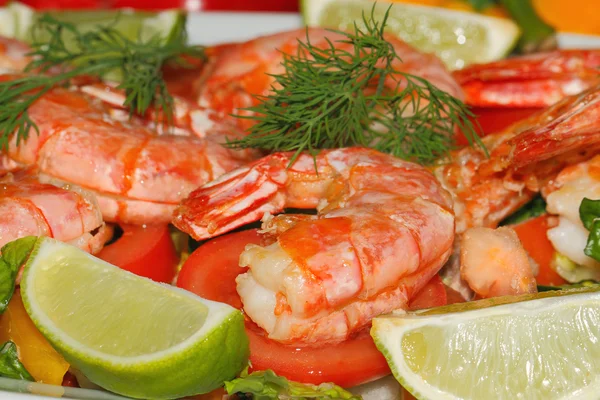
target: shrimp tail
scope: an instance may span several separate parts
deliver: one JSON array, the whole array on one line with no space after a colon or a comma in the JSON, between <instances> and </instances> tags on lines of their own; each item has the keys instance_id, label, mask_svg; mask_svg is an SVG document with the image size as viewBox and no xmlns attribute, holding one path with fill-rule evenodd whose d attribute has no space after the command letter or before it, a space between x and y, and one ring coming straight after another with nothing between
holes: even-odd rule
<instances>
[{"instance_id":1,"label":"shrimp tail","mask_svg":"<svg viewBox=\"0 0 600 400\"><path fill-rule=\"evenodd\" d=\"M588 159L600 145L600 129L597 122L600 118L600 85L596 85L580 94L566 98L526 121L525 129L519 132L519 127L525 125L521 124L511 128L519 133L501 145L494 149L489 162L496 171L500 169L509 169L518 171L528 167L536 169L538 175L547 175L555 172L556 166L561 170L564 166L559 160L563 160L571 164L577 153ZM555 167L550 171L545 171L540 167L540 163L551 159Z\"/></svg>"},{"instance_id":2,"label":"shrimp tail","mask_svg":"<svg viewBox=\"0 0 600 400\"><path fill-rule=\"evenodd\" d=\"M506 59L486 64L479 64L470 66L453 74L465 93L466 103L473 106L484 107L544 107L549 106L567 96L576 94L599 82L600 51L593 49L588 50L560 50Z\"/></svg>"},{"instance_id":3,"label":"shrimp tail","mask_svg":"<svg viewBox=\"0 0 600 400\"><path fill-rule=\"evenodd\" d=\"M540 113L534 115L510 127L503 132L486 136L483 141L489 152L489 158L480 149L466 148L453 152L450 157L453 161L444 165L439 165L433 169L436 177L453 196L454 208L457 219L457 232L464 232L467 228L475 226L494 227L504 218L528 201L564 168L569 165L587 160L595 155L600 147L600 129L597 123L600 116L600 83L583 92L564 99Z\"/></svg>"},{"instance_id":4,"label":"shrimp tail","mask_svg":"<svg viewBox=\"0 0 600 400\"><path fill-rule=\"evenodd\" d=\"M241 226L259 220L266 213L275 214L284 210L285 200L281 193L281 189L287 180L285 169L287 158L281 154L274 154L249 166L243 167L226 174L192 192L180 205L176 210L174 215L173 224L180 229L187 232L196 240L206 239L224 233Z\"/></svg>"},{"instance_id":5,"label":"shrimp tail","mask_svg":"<svg viewBox=\"0 0 600 400\"><path fill-rule=\"evenodd\" d=\"M581 94L567 98L553 106L540 115L539 121L549 120L547 124L527 130L508 143L514 148L512 158L513 168L519 168L574 151L589 150L591 145L597 148L600 143L600 128L598 124L600 117L600 85L596 85Z\"/></svg>"}]
</instances>

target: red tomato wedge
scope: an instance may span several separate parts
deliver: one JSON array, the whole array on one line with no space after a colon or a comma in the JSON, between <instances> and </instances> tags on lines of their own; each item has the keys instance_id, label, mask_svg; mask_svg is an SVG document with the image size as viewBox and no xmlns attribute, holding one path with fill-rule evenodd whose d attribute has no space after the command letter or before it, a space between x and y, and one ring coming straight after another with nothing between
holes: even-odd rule
<instances>
[{"instance_id":1,"label":"red tomato wedge","mask_svg":"<svg viewBox=\"0 0 600 400\"><path fill-rule=\"evenodd\" d=\"M247 244L260 244L260 237L256 229L252 229L220 236L202 245L191 254L185 262L177 279L177 286L197 294L202 297L207 299L226 303L238 309L243 306L236 290L235 278L240 274L246 272L247 268L239 267L239 257Z\"/></svg>"},{"instance_id":2,"label":"red tomato wedge","mask_svg":"<svg viewBox=\"0 0 600 400\"><path fill-rule=\"evenodd\" d=\"M278 374L295 381L318 384L325 382L333 382L341 386L348 387L384 376L391 372L384 358L376 348L371 338L366 332L359 336L334 346L326 346L318 348L298 348L278 343L265 337L264 332L250 321L246 321L246 329L250 342L250 360L254 370L272 369ZM203 244L187 259L178 277L177 285L207 299L224 302L238 308L243 306L235 288L235 277L247 270L238 266L239 256L248 243L260 244L260 239L256 230L248 230L222 236ZM411 304L412 309L433 307L446 304L446 292L441 280L436 276L415 298Z\"/></svg>"},{"instance_id":3,"label":"red tomato wedge","mask_svg":"<svg viewBox=\"0 0 600 400\"><path fill-rule=\"evenodd\" d=\"M168 225L145 226L122 225L123 235L113 243L105 247L97 256L102 259L121 268L141 276L147 277L159 282L171 283L174 278L178 261L178 256L170 236Z\"/></svg>"},{"instance_id":4,"label":"red tomato wedge","mask_svg":"<svg viewBox=\"0 0 600 400\"><path fill-rule=\"evenodd\" d=\"M314 348L307 347L299 348L283 345L266 338L260 330L248 322L246 330L250 341L250 360L253 370L260 370L271 369L276 373L289 379L298 382L318 384L326 382L332 382L343 387L350 387L388 375L390 371L388 364L383 356L377 349L371 337L366 332L355 338L347 340L337 345Z\"/></svg>"},{"instance_id":5,"label":"red tomato wedge","mask_svg":"<svg viewBox=\"0 0 600 400\"><path fill-rule=\"evenodd\" d=\"M539 271L536 279L538 284L542 285L557 286L568 283L551 268L551 262L555 251L552 244L547 237L548 223L548 217L543 215L512 226L516 232L526 250L539 266Z\"/></svg>"},{"instance_id":6,"label":"red tomato wedge","mask_svg":"<svg viewBox=\"0 0 600 400\"><path fill-rule=\"evenodd\" d=\"M486 135L499 132L517 122L527 118L541 110L540 108L475 108L471 111L477 116L477 121Z\"/></svg>"},{"instance_id":7,"label":"red tomato wedge","mask_svg":"<svg viewBox=\"0 0 600 400\"><path fill-rule=\"evenodd\" d=\"M421 289L409 303L409 310L416 310L441 306L446 305L448 302L446 288L441 279L437 274L427 283L427 285Z\"/></svg>"},{"instance_id":8,"label":"red tomato wedge","mask_svg":"<svg viewBox=\"0 0 600 400\"><path fill-rule=\"evenodd\" d=\"M507 128L511 125L528 117L541 110L540 108L479 108L475 107L470 110L476 115L471 121L478 123L480 127L479 134L482 137L491 134L499 132ZM468 144L468 142L462 133L457 136L457 144L464 146Z\"/></svg>"}]
</instances>

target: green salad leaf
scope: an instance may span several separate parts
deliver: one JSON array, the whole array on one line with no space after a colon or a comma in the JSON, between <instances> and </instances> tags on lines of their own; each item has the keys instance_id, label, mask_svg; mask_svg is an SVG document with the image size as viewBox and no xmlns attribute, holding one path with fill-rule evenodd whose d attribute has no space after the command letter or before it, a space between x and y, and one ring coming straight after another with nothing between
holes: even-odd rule
<instances>
[{"instance_id":1,"label":"green salad leaf","mask_svg":"<svg viewBox=\"0 0 600 400\"><path fill-rule=\"evenodd\" d=\"M225 388L228 394L251 394L253 399L258 400L295 399L294 400L314 399L325 400L360 400L360 396L355 396L342 388L333 384L327 383L316 385L304 384L290 381L283 377L278 376L271 370L254 372L250 374L244 373L238 378L231 381L225 382Z\"/></svg>"},{"instance_id":2,"label":"green salad leaf","mask_svg":"<svg viewBox=\"0 0 600 400\"><path fill-rule=\"evenodd\" d=\"M509 13L512 18L519 26L522 32L521 38L518 44L518 50L523 53L527 53L551 50L557 47L556 30L542 19L537 13L532 3L532 0L464 0L472 6L475 10L480 12L494 5L500 5Z\"/></svg>"},{"instance_id":3,"label":"green salad leaf","mask_svg":"<svg viewBox=\"0 0 600 400\"><path fill-rule=\"evenodd\" d=\"M14 379L34 381L33 377L29 373L19 360L16 345L11 341L4 343L0 349L0 376Z\"/></svg>"},{"instance_id":4,"label":"green salad leaf","mask_svg":"<svg viewBox=\"0 0 600 400\"><path fill-rule=\"evenodd\" d=\"M482 11L489 7L490 7L499 3L495 0L466 0L466 2L470 4L476 11Z\"/></svg>"},{"instance_id":5,"label":"green salad leaf","mask_svg":"<svg viewBox=\"0 0 600 400\"><path fill-rule=\"evenodd\" d=\"M11 298L15 288L15 281L19 270L29 255L37 239L35 236L28 236L8 243L2 247L0 259L0 314L4 312Z\"/></svg>"},{"instance_id":6,"label":"green salad leaf","mask_svg":"<svg viewBox=\"0 0 600 400\"><path fill-rule=\"evenodd\" d=\"M546 203L542 197L539 195L523 206L515 212L500 222L500 226L507 225L512 225L520 223L532 218L542 215L546 212Z\"/></svg>"},{"instance_id":7,"label":"green salad leaf","mask_svg":"<svg viewBox=\"0 0 600 400\"><path fill-rule=\"evenodd\" d=\"M579 208L579 212L580 218L585 228L591 231L593 225L600 216L600 200L592 200L588 198L584 198L581 203Z\"/></svg>"},{"instance_id":8,"label":"green salad leaf","mask_svg":"<svg viewBox=\"0 0 600 400\"><path fill-rule=\"evenodd\" d=\"M600 262L600 200L593 200L586 198L584 198L581 203L579 209L580 218L583 224L590 232L584 252L586 255Z\"/></svg>"},{"instance_id":9,"label":"green salad leaf","mask_svg":"<svg viewBox=\"0 0 600 400\"><path fill-rule=\"evenodd\" d=\"M541 285L537 285L538 292L552 291L557 290L564 290L576 288L590 287L594 287L600 285L600 282L592 280L585 280L576 283L568 284L557 286Z\"/></svg>"}]
</instances>

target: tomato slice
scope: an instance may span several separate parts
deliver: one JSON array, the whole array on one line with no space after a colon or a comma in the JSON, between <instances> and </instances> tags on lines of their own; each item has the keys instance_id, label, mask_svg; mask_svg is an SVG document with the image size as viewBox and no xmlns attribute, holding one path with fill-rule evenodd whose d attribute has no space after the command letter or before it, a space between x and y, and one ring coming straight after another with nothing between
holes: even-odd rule
<instances>
[{"instance_id":1,"label":"tomato slice","mask_svg":"<svg viewBox=\"0 0 600 400\"><path fill-rule=\"evenodd\" d=\"M304 347L300 348L282 344L267 338L262 330L250 321L246 321L246 329L250 342L250 360L254 370L273 369L276 373L295 381L316 384L327 382L333 382L341 386L349 387L387 375L390 371L385 359L377 349L367 332L337 345L314 348ZM242 304L235 286L235 277L248 269L238 266L239 256L248 243L259 244L260 238L256 230L249 230L222 236L203 244L185 261L176 285L208 299L227 303L237 308L241 308ZM411 304L412 309L433 307L446 304L446 290L440 279L436 276L415 298Z\"/></svg>"},{"instance_id":2,"label":"tomato slice","mask_svg":"<svg viewBox=\"0 0 600 400\"><path fill-rule=\"evenodd\" d=\"M475 114L475 118L471 118L472 121L476 121L480 127L479 134L482 138L487 135L499 132L507 128L511 125L532 115L541 110L540 108L490 108L481 108L475 107L470 110ZM468 144L468 142L462 133L457 136L457 144L464 146Z\"/></svg>"},{"instance_id":3,"label":"tomato slice","mask_svg":"<svg viewBox=\"0 0 600 400\"><path fill-rule=\"evenodd\" d=\"M390 371L388 364L383 356L377 349L371 337L365 331L356 337L335 345L320 347L301 347L297 348L281 344L265 337L262 331L251 323L247 323L246 329L250 342L250 361L254 371L271 369L276 373L293 381L316 384L331 382L343 387L350 387L388 375Z\"/></svg>"},{"instance_id":4,"label":"tomato slice","mask_svg":"<svg viewBox=\"0 0 600 400\"><path fill-rule=\"evenodd\" d=\"M409 310L415 310L436 307L446 305L448 301L446 288L441 279L438 275L435 275L415 296L409 303Z\"/></svg>"},{"instance_id":5,"label":"tomato slice","mask_svg":"<svg viewBox=\"0 0 600 400\"><path fill-rule=\"evenodd\" d=\"M178 261L178 256L171 238L168 225L143 226L122 225L123 235L113 243L103 248L97 256L106 261L130 272L161 282L170 283L174 278Z\"/></svg>"},{"instance_id":6,"label":"tomato slice","mask_svg":"<svg viewBox=\"0 0 600 400\"><path fill-rule=\"evenodd\" d=\"M519 237L524 247L531 257L535 260L539 267L539 271L536 280L538 284L542 285L557 286L568 283L551 268L552 257L555 251L552 244L547 237L548 223L548 219L547 215L543 215L512 226Z\"/></svg>"},{"instance_id":7,"label":"tomato slice","mask_svg":"<svg viewBox=\"0 0 600 400\"><path fill-rule=\"evenodd\" d=\"M247 268L239 267L239 257L247 244L260 244L260 237L256 229L252 229L225 235L218 237L203 244L192 253L185 262L177 279L177 286L197 294L207 299L226 303L238 309L242 308L242 303L236 289L235 278L240 274L246 272Z\"/></svg>"},{"instance_id":8,"label":"tomato slice","mask_svg":"<svg viewBox=\"0 0 600 400\"><path fill-rule=\"evenodd\" d=\"M485 134L497 133L517 122L529 117L537 112L541 110L541 108L509 108L475 108L471 111L477 116L477 120Z\"/></svg>"},{"instance_id":9,"label":"tomato slice","mask_svg":"<svg viewBox=\"0 0 600 400\"><path fill-rule=\"evenodd\" d=\"M79 386L76 378L73 374L68 371L67 371L63 378L63 380L61 386L72 387L78 388Z\"/></svg>"}]
</instances>

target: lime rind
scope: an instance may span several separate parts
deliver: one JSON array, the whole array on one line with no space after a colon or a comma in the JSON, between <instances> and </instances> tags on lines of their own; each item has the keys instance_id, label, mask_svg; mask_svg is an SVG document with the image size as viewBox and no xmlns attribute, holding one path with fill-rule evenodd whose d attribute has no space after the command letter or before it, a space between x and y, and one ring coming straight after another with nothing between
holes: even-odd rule
<instances>
[{"instance_id":1,"label":"lime rind","mask_svg":"<svg viewBox=\"0 0 600 400\"><path fill-rule=\"evenodd\" d=\"M0 8L0 36L9 37L14 37L14 33L16 29L16 22L12 13L7 7L3 7L5 8Z\"/></svg>"},{"instance_id":2,"label":"lime rind","mask_svg":"<svg viewBox=\"0 0 600 400\"><path fill-rule=\"evenodd\" d=\"M27 39L35 18L35 13L34 9L27 6L21 3L17 2L12 2L5 8L11 12L14 20L14 30L11 36L13 36L19 40L23 40Z\"/></svg>"},{"instance_id":3,"label":"lime rind","mask_svg":"<svg viewBox=\"0 0 600 400\"><path fill-rule=\"evenodd\" d=\"M405 336L416 333L422 335L423 329L427 329L435 340L426 342L430 346L439 350L434 356L442 354L442 359L436 359L437 368L456 381L456 385L470 385L472 377L445 369L456 367L443 362L449 359L445 354L451 354L452 349L439 345L448 341L461 342L453 334L439 335L435 330L442 332L460 331L461 335L475 324L488 321L497 321L502 318L508 320L524 322L534 321L536 329L545 324L565 331L577 324L570 324L564 315L571 315L575 321L579 321L585 310L591 310L595 314L600 306L600 293L597 288L576 289L578 290L545 293L538 298L514 303L505 298L503 304L494 304L489 308L476 307L469 310L455 306L456 311L442 314L408 313L403 316L388 316L374 319L371 334L377 347L387 360L393 374L399 383L419 399L454 400L471 398L477 399L481 393L472 396L456 395L440 389L410 367L406 360L419 352L412 351L407 354L403 348L403 343ZM566 388L563 393L552 392L557 395L549 398L541 388L533 388L541 393L537 396L523 398L558 399L595 399L600 389L600 364L581 372L580 376L588 374L590 382L586 386ZM577 335L573 340L570 336L563 340L558 336L551 336L555 340L546 346L552 349L543 360L553 360L571 357L597 359L585 349L582 336ZM492 355L486 353L478 359L467 361L481 372L481 376L493 374L494 366L478 364L483 358L487 364L497 361ZM512 332L509 336L513 344L524 337L538 340L545 336L528 335L514 336L515 329L505 332L498 328L490 331L495 339L506 337L507 332ZM535 354L540 355L539 350L530 350L543 346L538 343L527 344L515 353L523 359ZM505 363L507 372L521 376L527 375L527 371L510 371L510 367ZM469 337L470 343L484 343L482 337ZM494 397L498 394L487 392L490 398L516 398L515 392L507 397ZM503 342L491 340L491 347L503 346ZM594 336L594 332L588 328L584 333ZM576 370L578 366L572 364L568 364L571 369ZM573 346L564 346L565 342L578 344ZM588 365L590 360L580 360L584 365ZM579 349L583 349L581 354L572 354ZM587 346L595 341L592 336ZM545 316L536 320L536 314ZM586 321L582 321L580 326L585 326ZM593 322L587 326L595 328ZM554 379L556 375L551 375L549 379ZM426 354L430 347L425 346ZM460 375L464 382L456 377ZM563 330L562 324L568 325Z\"/></svg>"},{"instance_id":4,"label":"lime rind","mask_svg":"<svg viewBox=\"0 0 600 400\"><path fill-rule=\"evenodd\" d=\"M35 13L33 9L19 2L12 2L4 7L0 7L0 35L5 37L14 38L21 40L25 40L28 36L24 33L29 31L33 23L34 15Z\"/></svg>"},{"instance_id":5,"label":"lime rind","mask_svg":"<svg viewBox=\"0 0 600 400\"><path fill-rule=\"evenodd\" d=\"M93 382L113 392L130 397L160 399L174 398L209 392L222 385L225 380L231 379L246 366L249 354L247 337L244 328L244 321L241 312L225 304L202 299L187 291L141 278L64 244L48 238L39 238L25 267L21 285L24 305L33 322L53 346L63 355L65 359ZM164 289L166 296L181 296L197 302L209 311L201 328L186 339L167 349L143 355L129 356L118 356L85 346L81 342L67 334L48 317L37 301L36 280L40 270L53 267L44 261L50 253L63 252L67 254L71 251L77 251L84 254L91 261L113 269L111 279L134 278L139 281L141 290L148 285Z\"/></svg>"},{"instance_id":6,"label":"lime rind","mask_svg":"<svg viewBox=\"0 0 600 400\"><path fill-rule=\"evenodd\" d=\"M375 6L368 0L303 0L301 7L305 23L309 26L319 26L344 30L350 29L354 23L361 25L363 14L369 17L374 6L375 18L381 18L391 5L387 26L387 30L423 52L433 52L451 69L459 69L469 64L490 62L503 58L514 48L520 35L520 29L512 20L493 17L479 14L441 8L410 4L377 2Z\"/></svg>"},{"instance_id":7,"label":"lime rind","mask_svg":"<svg viewBox=\"0 0 600 400\"><path fill-rule=\"evenodd\" d=\"M159 34L167 42L174 40L185 27L186 21L186 14L178 10L166 10L168 11L161 12L152 17L143 20L140 30L140 39L143 42Z\"/></svg>"},{"instance_id":8,"label":"lime rind","mask_svg":"<svg viewBox=\"0 0 600 400\"><path fill-rule=\"evenodd\" d=\"M600 287L583 287L560 290L556 290L531 294L525 294L514 296L502 296L461 303L457 303L429 309L417 310L410 313L407 315L424 316L453 313L466 312L493 307L518 303L528 304L527 301L544 299L549 298L561 298L567 296L592 293L600 291Z\"/></svg>"},{"instance_id":9,"label":"lime rind","mask_svg":"<svg viewBox=\"0 0 600 400\"><path fill-rule=\"evenodd\" d=\"M51 16L61 21L74 24L80 31L84 32L94 30L99 26L112 26L131 40L140 40L144 41L159 36L169 41L180 35L185 28L187 15L184 11L176 9L168 10L155 13L143 11L135 11L131 9L123 9L119 10L67 11L48 12ZM32 41L32 28L41 14L36 13L34 9L18 2L11 2L8 6L0 9L0 35L26 41ZM39 32L39 40L45 40L45 32Z\"/></svg>"}]
</instances>

